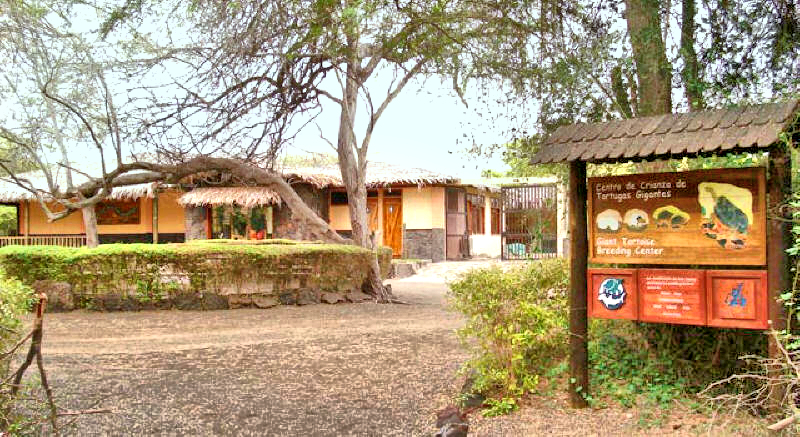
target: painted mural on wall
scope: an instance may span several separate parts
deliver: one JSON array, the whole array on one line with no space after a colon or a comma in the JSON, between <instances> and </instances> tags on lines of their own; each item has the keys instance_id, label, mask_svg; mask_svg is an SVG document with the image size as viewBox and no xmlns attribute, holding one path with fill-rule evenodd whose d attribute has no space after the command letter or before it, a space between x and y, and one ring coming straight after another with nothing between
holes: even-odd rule
<instances>
[{"instance_id":1,"label":"painted mural on wall","mask_svg":"<svg viewBox=\"0 0 800 437\"><path fill-rule=\"evenodd\" d=\"M685 172L642 174L589 179L589 226L590 262L602 263L765 265L766 256L765 170L760 168L706 170Z\"/></svg>"},{"instance_id":2,"label":"painted mural on wall","mask_svg":"<svg viewBox=\"0 0 800 437\"><path fill-rule=\"evenodd\" d=\"M129 200L109 201L100 202L95 208L98 225L120 225L139 224L141 218L140 205L138 200L128 201Z\"/></svg>"}]
</instances>

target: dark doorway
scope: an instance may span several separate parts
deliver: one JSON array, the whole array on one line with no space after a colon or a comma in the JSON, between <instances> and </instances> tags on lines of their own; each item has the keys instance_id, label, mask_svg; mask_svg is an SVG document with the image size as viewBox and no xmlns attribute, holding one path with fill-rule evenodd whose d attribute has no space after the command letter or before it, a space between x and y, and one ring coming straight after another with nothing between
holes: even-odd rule
<instances>
[{"instance_id":1,"label":"dark doorway","mask_svg":"<svg viewBox=\"0 0 800 437\"><path fill-rule=\"evenodd\" d=\"M446 258L449 260L459 260L469 258L469 242L467 230L467 217L466 194L465 189L448 187L446 191Z\"/></svg>"}]
</instances>

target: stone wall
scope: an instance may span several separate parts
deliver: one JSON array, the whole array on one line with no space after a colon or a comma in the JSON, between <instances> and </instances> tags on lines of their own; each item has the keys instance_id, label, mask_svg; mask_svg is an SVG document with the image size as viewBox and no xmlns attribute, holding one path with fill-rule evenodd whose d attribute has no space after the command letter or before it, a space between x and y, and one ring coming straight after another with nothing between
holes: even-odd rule
<instances>
[{"instance_id":1,"label":"stone wall","mask_svg":"<svg viewBox=\"0 0 800 437\"><path fill-rule=\"evenodd\" d=\"M55 248L42 246L0 248L0 268L38 291L48 293L50 310L69 310L80 308L107 311L153 309L220 309L252 306L262 308L280 305L304 305L317 303L358 302L371 298L361 291L368 274L373 252L348 245L273 243L242 243L225 240L221 242L201 242L168 245L132 244L109 245L94 249ZM381 247L379 254L382 271L389 275L392 250Z\"/></svg>"},{"instance_id":2,"label":"stone wall","mask_svg":"<svg viewBox=\"0 0 800 437\"><path fill-rule=\"evenodd\" d=\"M435 262L443 261L446 255L445 242L445 230L440 228L432 229L405 229L403 233L403 248L404 258L429 259Z\"/></svg>"},{"instance_id":3,"label":"stone wall","mask_svg":"<svg viewBox=\"0 0 800 437\"><path fill-rule=\"evenodd\" d=\"M312 237L303 229L301 229L293 219L291 209L286 205L282 203L280 207L274 208L273 219L273 236L276 238L284 238L296 240L308 240ZM302 183L293 185L294 189L304 202L326 222L329 220L329 193L328 189L319 189L309 184Z\"/></svg>"}]
</instances>

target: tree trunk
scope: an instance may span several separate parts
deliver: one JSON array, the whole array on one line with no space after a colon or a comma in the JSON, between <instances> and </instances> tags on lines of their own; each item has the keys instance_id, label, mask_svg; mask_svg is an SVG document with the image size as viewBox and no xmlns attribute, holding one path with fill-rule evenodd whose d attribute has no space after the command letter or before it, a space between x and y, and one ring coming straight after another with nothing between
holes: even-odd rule
<instances>
[{"instance_id":1,"label":"tree trunk","mask_svg":"<svg viewBox=\"0 0 800 437\"><path fill-rule=\"evenodd\" d=\"M683 60L683 68L681 74L684 83L684 87L690 112L704 109L705 105L703 97L703 93L702 84L700 83L699 68L696 52L694 48L695 38L695 19L696 11L695 0L682 0L681 46L680 53Z\"/></svg>"},{"instance_id":2,"label":"tree trunk","mask_svg":"<svg viewBox=\"0 0 800 437\"><path fill-rule=\"evenodd\" d=\"M661 34L661 21L659 11L659 2L655 0L626 0L626 19L635 61L638 79L638 93L639 97L638 116L646 116L671 112L672 108L671 97L671 82L672 68L666 57L666 49Z\"/></svg>"},{"instance_id":3,"label":"tree trunk","mask_svg":"<svg viewBox=\"0 0 800 437\"><path fill-rule=\"evenodd\" d=\"M94 248L99 245L99 239L97 225L97 219L95 205L91 205L81 209L86 237L87 243L87 247Z\"/></svg>"},{"instance_id":4,"label":"tree trunk","mask_svg":"<svg viewBox=\"0 0 800 437\"><path fill-rule=\"evenodd\" d=\"M345 89L342 98L340 120L337 142L337 149L340 169L348 197L348 208L351 220L352 238L356 245L375 251L376 256L371 264L369 278L364 288L365 292L374 296L378 302L390 302L392 299L387 288L383 284L376 249L371 238L368 223L367 207L366 203L367 195L365 182L366 176L366 160L354 153L355 143L353 132L359 86L357 78L360 72L357 62L353 60L347 64Z\"/></svg>"}]
</instances>

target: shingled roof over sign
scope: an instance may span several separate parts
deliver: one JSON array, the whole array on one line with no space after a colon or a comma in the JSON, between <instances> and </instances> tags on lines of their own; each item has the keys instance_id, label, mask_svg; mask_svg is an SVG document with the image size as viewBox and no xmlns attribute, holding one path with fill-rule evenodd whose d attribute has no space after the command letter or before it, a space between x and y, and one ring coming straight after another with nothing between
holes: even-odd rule
<instances>
[{"instance_id":1,"label":"shingled roof over sign","mask_svg":"<svg viewBox=\"0 0 800 437\"><path fill-rule=\"evenodd\" d=\"M546 139L539 152L531 160L533 164L572 161L602 161L677 156L699 153L709 153L739 149L765 148L776 142L780 133L789 129L792 123L796 123L800 106L800 99L787 102L758 105L754 106L677 114L670 114L590 124L582 123L560 127Z\"/></svg>"}]
</instances>

